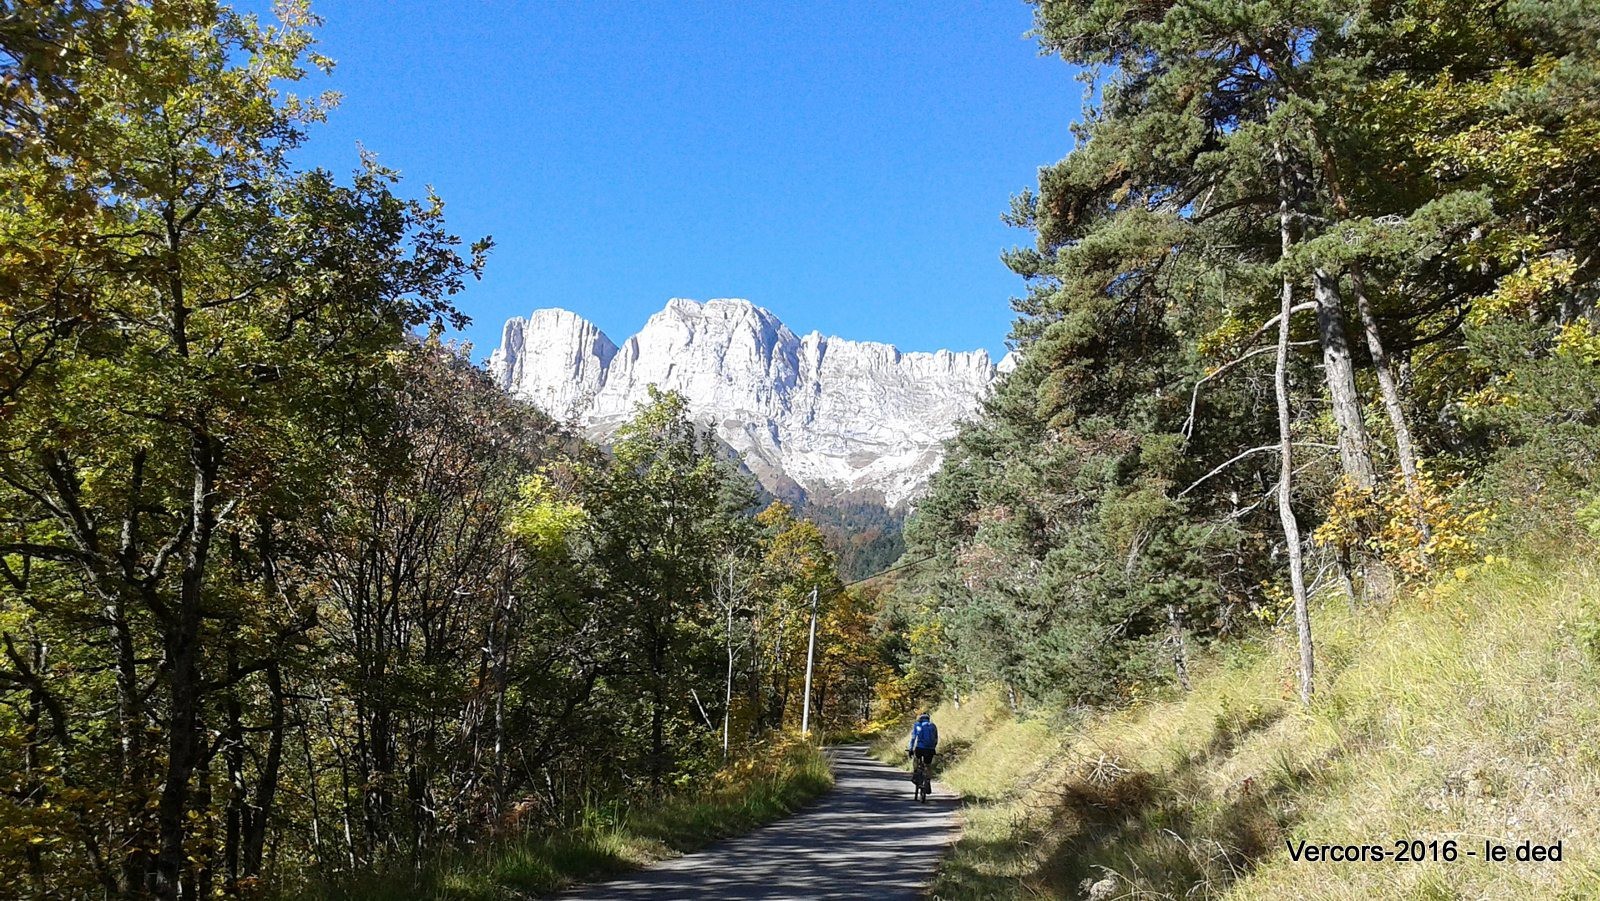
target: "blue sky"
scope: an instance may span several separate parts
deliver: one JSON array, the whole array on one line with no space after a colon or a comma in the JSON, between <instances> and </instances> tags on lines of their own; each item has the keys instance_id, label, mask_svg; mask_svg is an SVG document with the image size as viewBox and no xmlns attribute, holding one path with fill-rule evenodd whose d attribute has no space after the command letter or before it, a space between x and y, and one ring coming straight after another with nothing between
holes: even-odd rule
<instances>
[{"instance_id":1,"label":"blue sky","mask_svg":"<svg viewBox=\"0 0 1600 901\"><path fill-rule=\"evenodd\" d=\"M491 234L497 243L484 278L458 299L475 323L466 332L481 358L497 344L503 320L547 305L574 309L621 342L671 297L745 297L774 311L794 330L889 342L908 350L987 348L1001 353L1021 282L998 261L1001 250L1029 239L998 221L1012 194L1035 183L1037 168L1066 154L1083 93L1069 68L1025 38L1032 10L1018 0L918 3L839 2L683 3L319 0L321 50L339 62L331 78L314 77L299 89L338 89L345 100L301 152L301 162L348 173L359 141L403 174L414 192L431 183L446 201L449 226L468 240Z\"/></svg>"}]
</instances>

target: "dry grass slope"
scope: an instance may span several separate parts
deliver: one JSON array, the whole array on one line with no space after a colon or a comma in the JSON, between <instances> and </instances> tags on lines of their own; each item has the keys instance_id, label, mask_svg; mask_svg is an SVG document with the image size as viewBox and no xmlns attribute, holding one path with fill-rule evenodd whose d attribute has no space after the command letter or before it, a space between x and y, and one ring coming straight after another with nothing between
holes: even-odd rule
<instances>
[{"instance_id":1,"label":"dry grass slope","mask_svg":"<svg viewBox=\"0 0 1600 901\"><path fill-rule=\"evenodd\" d=\"M1229 649L1203 662L1192 693L1150 699L1123 710L1086 716L1066 731L1015 717L993 697L937 713L951 753L942 778L969 796L966 834L943 868L934 896L947 899L1034 898L1422 899L1600 898L1600 568L1594 558L1494 561L1405 596L1386 609L1351 609L1343 600L1323 602L1316 617L1322 671L1317 701L1308 712L1294 702L1291 637ZM1458 841L1461 850L1481 850L1484 841L1564 843L1561 863L1488 863L1463 857L1452 863L1316 863L1291 861L1284 842L1385 844L1401 838Z\"/></svg>"}]
</instances>

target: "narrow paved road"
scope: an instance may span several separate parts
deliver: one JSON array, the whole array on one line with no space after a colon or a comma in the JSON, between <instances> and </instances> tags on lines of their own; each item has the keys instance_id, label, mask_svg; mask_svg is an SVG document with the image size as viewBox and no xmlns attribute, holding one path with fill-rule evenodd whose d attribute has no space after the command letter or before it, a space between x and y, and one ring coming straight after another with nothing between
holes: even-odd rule
<instances>
[{"instance_id":1,"label":"narrow paved road","mask_svg":"<svg viewBox=\"0 0 1600 901\"><path fill-rule=\"evenodd\" d=\"M920 898L956 828L956 797L939 785L927 804L915 803L907 774L869 758L863 745L847 745L830 749L836 778L835 789L797 814L739 837L623 877L561 896L572 901L634 901L638 899L876 899L904 901Z\"/></svg>"}]
</instances>

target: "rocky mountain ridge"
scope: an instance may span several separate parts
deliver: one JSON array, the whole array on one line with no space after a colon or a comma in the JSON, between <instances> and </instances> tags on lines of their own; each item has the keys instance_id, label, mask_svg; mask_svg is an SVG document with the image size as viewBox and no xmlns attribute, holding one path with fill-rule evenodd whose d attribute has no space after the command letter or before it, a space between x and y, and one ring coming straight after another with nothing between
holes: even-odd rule
<instances>
[{"instance_id":1,"label":"rocky mountain ridge","mask_svg":"<svg viewBox=\"0 0 1600 901\"><path fill-rule=\"evenodd\" d=\"M651 384L684 394L694 417L733 449L768 490L782 496L826 494L876 498L892 509L912 502L939 465L943 442L955 433L958 422L974 414L994 379L1008 368L1009 357L996 366L985 351L901 352L892 345L828 337L814 331L800 338L768 310L741 299L674 300L619 346L583 317L563 309L545 309L506 322L501 344L488 361L489 371L504 388L558 418L576 423L591 435L602 438L631 416Z\"/></svg>"}]
</instances>

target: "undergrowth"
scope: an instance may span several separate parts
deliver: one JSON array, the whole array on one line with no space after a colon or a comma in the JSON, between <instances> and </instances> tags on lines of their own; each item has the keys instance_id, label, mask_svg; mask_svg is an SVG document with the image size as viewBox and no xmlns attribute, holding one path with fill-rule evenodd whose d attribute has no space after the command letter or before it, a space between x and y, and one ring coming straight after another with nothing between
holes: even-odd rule
<instances>
[{"instance_id":1,"label":"undergrowth","mask_svg":"<svg viewBox=\"0 0 1600 901\"><path fill-rule=\"evenodd\" d=\"M1296 703L1292 634L1226 648L1197 663L1193 691L1148 699L1122 710L1054 719L1017 717L993 695L936 711L947 751L940 778L967 796L965 834L942 866L933 896L946 899L1031 898L1425 899L1600 898L1600 572L1594 558L1491 560L1378 608L1325 598L1315 613L1319 665L1318 694L1309 711ZM1483 842L1564 844L1561 863L1488 863L1462 855L1453 863L1327 863L1290 860L1285 842L1390 845L1398 839L1451 840L1482 855ZM892 734L877 750L894 757Z\"/></svg>"},{"instance_id":2,"label":"undergrowth","mask_svg":"<svg viewBox=\"0 0 1600 901\"><path fill-rule=\"evenodd\" d=\"M788 815L833 786L833 776L823 755L813 744L788 739L768 752L750 755L721 771L710 786L655 802L589 807L570 827L535 831L498 841L480 850L453 855L412 871L364 874L358 879L327 882L286 897L348 901L504 901L547 895L571 884L592 881L691 851Z\"/></svg>"}]
</instances>

